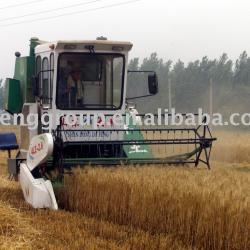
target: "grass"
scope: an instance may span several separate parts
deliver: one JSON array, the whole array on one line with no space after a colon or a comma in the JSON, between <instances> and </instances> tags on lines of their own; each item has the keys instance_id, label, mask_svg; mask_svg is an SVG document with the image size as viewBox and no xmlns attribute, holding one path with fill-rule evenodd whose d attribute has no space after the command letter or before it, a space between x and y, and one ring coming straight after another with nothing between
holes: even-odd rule
<instances>
[{"instance_id":1,"label":"grass","mask_svg":"<svg viewBox=\"0 0 250 250\"><path fill-rule=\"evenodd\" d=\"M77 169L73 177L65 179L65 186L63 190L57 191L57 195L61 209L57 212L48 210L33 210L25 203L18 183L9 181L6 173L5 158L8 154L0 153L0 249L163 249L231 249L249 249L250 243L250 170L249 156L250 148L248 141L250 137L246 134L241 133L237 135L224 132L220 132L219 137L224 139L217 142L213 155L213 170L209 171L205 168L196 169L184 167L179 168L155 166L133 168L135 167L113 169L94 168Z\"/></svg>"},{"instance_id":2,"label":"grass","mask_svg":"<svg viewBox=\"0 0 250 250\"><path fill-rule=\"evenodd\" d=\"M145 231L126 226L119 225L93 217L87 217L80 213L70 212L63 210L56 211L46 210L34 210L25 203L18 183L10 182L3 174L0 178L0 241L0 249L80 249L158 249L185 249L181 243L169 236L161 235L152 235Z\"/></svg>"},{"instance_id":3,"label":"grass","mask_svg":"<svg viewBox=\"0 0 250 250\"><path fill-rule=\"evenodd\" d=\"M64 189L59 196L61 206L68 210L83 214L87 216L111 222L120 225L125 225L148 232L152 235L170 235L179 241L187 247L193 247L199 249L249 249L250 243L250 175L218 167L219 168L211 172L204 170L150 167L148 168L123 168L112 170L99 168L97 169L77 170L73 178L68 178Z\"/></svg>"},{"instance_id":4,"label":"grass","mask_svg":"<svg viewBox=\"0 0 250 250\"><path fill-rule=\"evenodd\" d=\"M213 133L218 137L218 140L215 145L216 145L212 155L212 159L217 161L231 163L249 163L250 161L250 134L246 131L241 132L239 131L226 132L220 131L221 132L217 132Z\"/></svg>"}]
</instances>

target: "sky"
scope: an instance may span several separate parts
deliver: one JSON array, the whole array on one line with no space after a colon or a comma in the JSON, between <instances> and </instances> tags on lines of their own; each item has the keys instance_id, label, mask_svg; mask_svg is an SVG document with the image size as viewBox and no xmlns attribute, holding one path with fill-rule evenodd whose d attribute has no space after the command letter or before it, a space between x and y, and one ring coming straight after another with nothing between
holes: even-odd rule
<instances>
[{"instance_id":1,"label":"sky","mask_svg":"<svg viewBox=\"0 0 250 250\"><path fill-rule=\"evenodd\" d=\"M94 39L99 36L104 36L111 40L121 40L133 42L134 46L129 58L137 57L142 58L147 57L153 52L157 52L159 56L167 60L176 61L180 59L186 63L206 56L212 59L217 58L225 52L234 60L245 50L250 53L250 33L249 29L250 19L250 0L140 0L136 1L130 0L45 0L0 0L0 78L13 77L15 58L14 53L19 50L22 55L28 55L30 38L35 37L49 41L73 39L85 40Z\"/></svg>"}]
</instances>

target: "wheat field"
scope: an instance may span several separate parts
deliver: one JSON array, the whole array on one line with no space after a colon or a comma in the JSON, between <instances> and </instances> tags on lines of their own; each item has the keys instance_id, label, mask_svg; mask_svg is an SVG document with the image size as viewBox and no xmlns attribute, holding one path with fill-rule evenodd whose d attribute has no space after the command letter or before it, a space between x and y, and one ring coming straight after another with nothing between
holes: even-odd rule
<instances>
[{"instance_id":1,"label":"wheat field","mask_svg":"<svg viewBox=\"0 0 250 250\"><path fill-rule=\"evenodd\" d=\"M169 167L159 166L104 168L94 168L76 169L73 176L65 178L65 187L56 191L60 207L60 211L40 210L34 210L25 203L18 183L9 180L6 171L6 153L0 153L0 249L136 249L184 249L235 249L249 250L250 242L250 136L245 132L221 132L214 132L219 139L215 144L213 152L212 167L211 172L201 166L197 169L190 167Z\"/></svg>"}]
</instances>

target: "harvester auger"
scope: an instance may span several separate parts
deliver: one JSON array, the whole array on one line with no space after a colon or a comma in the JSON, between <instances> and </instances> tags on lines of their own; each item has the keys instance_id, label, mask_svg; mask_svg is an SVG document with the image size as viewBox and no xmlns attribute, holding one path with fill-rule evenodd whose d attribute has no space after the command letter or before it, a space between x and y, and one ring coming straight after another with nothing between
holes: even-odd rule
<instances>
[{"instance_id":1,"label":"harvester auger","mask_svg":"<svg viewBox=\"0 0 250 250\"><path fill-rule=\"evenodd\" d=\"M63 179L64 174L70 172L73 166L112 165L129 165L162 164L166 165L193 164L197 166L201 161L210 168L209 162L212 145L214 140L207 124L203 124L196 127L177 127L158 124L159 115L153 116L153 125L146 126L147 115L140 115L133 106L128 104L126 97L128 52L132 49L132 44L128 42L114 42L101 37L96 40L86 41L67 41L45 42L35 38L31 38L30 53L29 57L21 57L20 53L16 53L15 73L13 79L6 79L6 111L15 114L23 114L23 123L20 122L20 148L16 157L8 160L10 174L19 178L25 199L31 205L35 208L47 208L58 209L53 189L53 184ZM148 96L156 95L158 91L158 80L155 72L148 71L143 73L148 74ZM28 119L30 114L39 116L37 128L29 129Z\"/></svg>"}]
</instances>

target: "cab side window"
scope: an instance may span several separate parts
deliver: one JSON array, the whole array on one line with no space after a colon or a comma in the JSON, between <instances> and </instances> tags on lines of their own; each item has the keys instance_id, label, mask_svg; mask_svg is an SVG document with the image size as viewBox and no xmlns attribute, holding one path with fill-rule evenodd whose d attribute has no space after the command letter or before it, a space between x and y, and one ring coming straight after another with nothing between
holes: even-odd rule
<instances>
[{"instance_id":1,"label":"cab side window","mask_svg":"<svg viewBox=\"0 0 250 250\"><path fill-rule=\"evenodd\" d=\"M40 73L42 69L41 66L42 66L41 63L41 58L42 57L38 56L36 58L36 67L35 71L37 78L38 76L39 84L39 96L41 93L41 75Z\"/></svg>"},{"instance_id":2,"label":"cab side window","mask_svg":"<svg viewBox=\"0 0 250 250\"><path fill-rule=\"evenodd\" d=\"M45 104L49 104L51 103L50 92L51 94L50 85L50 79L49 66L49 62L48 58L45 57L43 60L42 65L42 76L41 87L41 91L40 95L42 99L42 103Z\"/></svg>"},{"instance_id":3,"label":"cab side window","mask_svg":"<svg viewBox=\"0 0 250 250\"><path fill-rule=\"evenodd\" d=\"M113 80L113 92L112 94L113 98L112 102L112 106L119 107L121 103L122 97L122 93L121 88L122 90L123 74L123 58L121 57L116 57L118 58L113 58L113 64L112 62L113 70L112 68Z\"/></svg>"},{"instance_id":4,"label":"cab side window","mask_svg":"<svg viewBox=\"0 0 250 250\"><path fill-rule=\"evenodd\" d=\"M53 52L50 56L50 95L51 95L50 97L52 98L52 90L53 86L54 74L54 56Z\"/></svg>"},{"instance_id":5,"label":"cab side window","mask_svg":"<svg viewBox=\"0 0 250 250\"><path fill-rule=\"evenodd\" d=\"M41 58L42 57L38 56L36 58L36 75L38 75L38 74L41 70Z\"/></svg>"}]
</instances>

